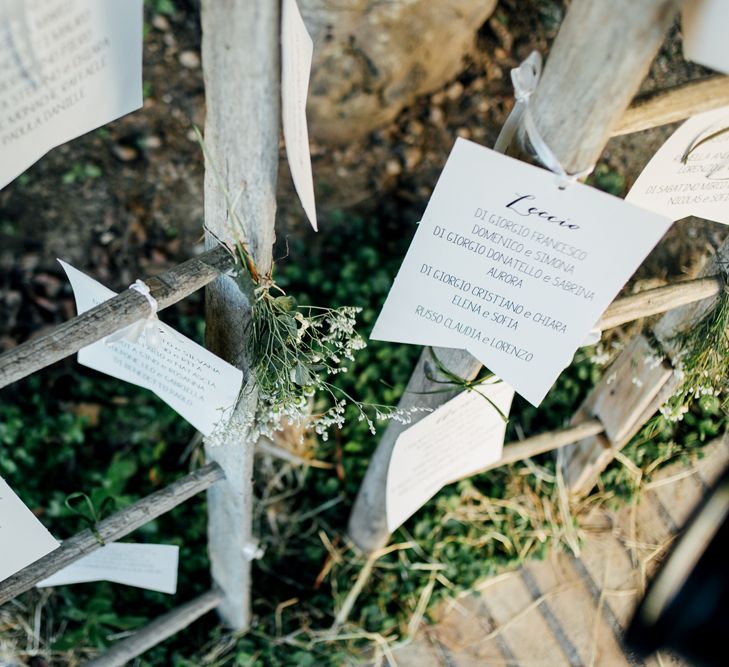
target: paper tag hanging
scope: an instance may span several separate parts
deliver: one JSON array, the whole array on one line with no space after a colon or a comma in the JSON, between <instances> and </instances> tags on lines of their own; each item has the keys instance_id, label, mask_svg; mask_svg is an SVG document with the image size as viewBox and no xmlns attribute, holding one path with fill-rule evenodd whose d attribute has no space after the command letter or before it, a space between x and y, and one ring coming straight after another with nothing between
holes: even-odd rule
<instances>
[{"instance_id":1,"label":"paper tag hanging","mask_svg":"<svg viewBox=\"0 0 729 667\"><path fill-rule=\"evenodd\" d=\"M0 188L4 187L52 148L141 107L142 101L142 0L46 0L42 2L23 2L17 11L0 12L0 60L2 64L3 84L0 100Z\"/></svg>"},{"instance_id":2,"label":"paper tag hanging","mask_svg":"<svg viewBox=\"0 0 729 667\"><path fill-rule=\"evenodd\" d=\"M0 582L58 548L59 544L4 480L0 477Z\"/></svg>"},{"instance_id":3,"label":"paper tag hanging","mask_svg":"<svg viewBox=\"0 0 729 667\"><path fill-rule=\"evenodd\" d=\"M729 75L729 42L727 38L727 31L729 27L729 2L725 0L685 0L682 6L682 24L684 57L688 60L695 62L723 73Z\"/></svg>"},{"instance_id":4,"label":"paper tag hanging","mask_svg":"<svg viewBox=\"0 0 729 667\"><path fill-rule=\"evenodd\" d=\"M653 156L638 178L626 197L626 201L677 220L692 215L729 225L729 106L722 108L696 115L685 122L677 129Z\"/></svg>"},{"instance_id":5,"label":"paper tag hanging","mask_svg":"<svg viewBox=\"0 0 729 667\"><path fill-rule=\"evenodd\" d=\"M136 342L113 336L84 348L77 353L79 363L117 378L151 390L206 436L210 436L217 426L225 424L237 402L242 383L242 372L162 322L155 320L153 324L156 329L158 344L150 344L149 336L140 336ZM116 293L59 259L71 283L79 314L113 297Z\"/></svg>"},{"instance_id":6,"label":"paper tag hanging","mask_svg":"<svg viewBox=\"0 0 729 667\"><path fill-rule=\"evenodd\" d=\"M671 221L577 182L563 189L557 188L555 174L459 138L441 175L370 338L379 340L465 349L534 405L539 404L611 301L669 227Z\"/></svg>"},{"instance_id":7,"label":"paper tag hanging","mask_svg":"<svg viewBox=\"0 0 729 667\"><path fill-rule=\"evenodd\" d=\"M447 484L466 477L501 459L506 422L484 397L488 397L507 416L515 391L503 382L491 385L480 385L477 389L463 392L400 434L394 446L388 469L386 488L386 506L388 529L390 534Z\"/></svg>"},{"instance_id":8,"label":"paper tag hanging","mask_svg":"<svg viewBox=\"0 0 729 667\"><path fill-rule=\"evenodd\" d=\"M106 544L38 583L37 588L102 581L107 581L170 594L176 593L179 555L179 547L174 545L125 543L115 543Z\"/></svg>"},{"instance_id":9,"label":"paper tag hanging","mask_svg":"<svg viewBox=\"0 0 729 667\"><path fill-rule=\"evenodd\" d=\"M313 42L307 31L295 0L284 0L282 7L281 45L282 51L282 69L281 82L283 131L287 157L294 185L308 219L316 232L318 229L306 114L306 105L313 50Z\"/></svg>"}]
</instances>

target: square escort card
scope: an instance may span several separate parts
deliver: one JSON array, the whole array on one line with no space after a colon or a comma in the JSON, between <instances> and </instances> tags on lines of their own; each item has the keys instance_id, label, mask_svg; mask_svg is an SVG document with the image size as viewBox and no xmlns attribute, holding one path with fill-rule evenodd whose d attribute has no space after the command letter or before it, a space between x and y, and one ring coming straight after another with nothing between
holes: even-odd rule
<instances>
[{"instance_id":1,"label":"square escort card","mask_svg":"<svg viewBox=\"0 0 729 667\"><path fill-rule=\"evenodd\" d=\"M400 434L395 443L388 468L386 487L386 511L388 530L391 534L445 485L473 474L501 458L506 427L506 422L489 401L493 402L504 415L508 415L514 393L513 389L504 383L481 385L470 391L464 391Z\"/></svg>"},{"instance_id":2,"label":"square escort card","mask_svg":"<svg viewBox=\"0 0 729 667\"><path fill-rule=\"evenodd\" d=\"M672 223L668 218L627 204L623 200L579 183L559 189L555 174L458 138L439 179L414 238L372 332L371 339L465 349L535 406L539 404L603 312Z\"/></svg>"},{"instance_id":3,"label":"square escort card","mask_svg":"<svg viewBox=\"0 0 729 667\"><path fill-rule=\"evenodd\" d=\"M179 555L179 547L175 545L157 544L111 542L86 555L37 584L37 588L101 581L105 581L172 594L176 593Z\"/></svg>"},{"instance_id":4,"label":"square escort card","mask_svg":"<svg viewBox=\"0 0 729 667\"><path fill-rule=\"evenodd\" d=\"M640 175L626 197L627 201L677 220L692 215L729 225L729 106L718 109L696 115L683 123L668 139L653 156Z\"/></svg>"},{"instance_id":5,"label":"square escort card","mask_svg":"<svg viewBox=\"0 0 729 667\"><path fill-rule=\"evenodd\" d=\"M137 341L114 337L131 329L134 325L80 350L78 354L78 362L87 367L151 390L204 435L209 436L228 420L237 402L243 379L241 371L167 325L155 319L149 323L156 333L157 345L152 345L143 335ZM71 283L79 314L113 297L116 293L59 259Z\"/></svg>"},{"instance_id":6,"label":"square escort card","mask_svg":"<svg viewBox=\"0 0 729 667\"><path fill-rule=\"evenodd\" d=\"M0 582L59 547L59 544L4 480L0 477Z\"/></svg>"},{"instance_id":7,"label":"square escort card","mask_svg":"<svg viewBox=\"0 0 729 667\"><path fill-rule=\"evenodd\" d=\"M306 105L313 51L313 42L307 31L295 0L282 0L281 53L282 68L281 77L282 115L283 131L287 157L294 185L308 219L314 230L318 231L312 170L306 114Z\"/></svg>"},{"instance_id":8,"label":"square escort card","mask_svg":"<svg viewBox=\"0 0 729 667\"><path fill-rule=\"evenodd\" d=\"M41 2L5 2L0 3L0 61L2 76L0 83L0 188L4 187L52 148L92 130L142 106L142 52L143 0L45 0Z\"/></svg>"}]
</instances>

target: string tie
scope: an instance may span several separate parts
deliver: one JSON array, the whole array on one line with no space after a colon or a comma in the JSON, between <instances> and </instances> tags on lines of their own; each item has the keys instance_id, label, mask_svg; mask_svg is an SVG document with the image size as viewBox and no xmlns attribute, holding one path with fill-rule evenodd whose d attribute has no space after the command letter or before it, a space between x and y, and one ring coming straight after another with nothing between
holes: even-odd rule
<instances>
[{"instance_id":1,"label":"string tie","mask_svg":"<svg viewBox=\"0 0 729 667\"><path fill-rule=\"evenodd\" d=\"M515 104L502 128L493 149L504 154L517 132L525 134L538 160L548 169L557 175L557 185L562 189L575 182L588 176L594 168L594 164L585 170L574 173L568 173L564 168L539 132L530 109L529 102L532 95L536 90L542 71L542 58L538 52L534 51L517 67L511 70L511 78L514 89L515 99Z\"/></svg>"},{"instance_id":2,"label":"string tie","mask_svg":"<svg viewBox=\"0 0 729 667\"><path fill-rule=\"evenodd\" d=\"M105 339L106 344L111 344L120 340L124 340L136 344L141 343L151 348L156 349L160 346L161 340L159 329L159 321L157 316L158 306L158 301L152 296L150 288L144 281L138 279L128 288L137 292L143 296L149 305L150 310L146 317L133 324L118 331Z\"/></svg>"}]
</instances>

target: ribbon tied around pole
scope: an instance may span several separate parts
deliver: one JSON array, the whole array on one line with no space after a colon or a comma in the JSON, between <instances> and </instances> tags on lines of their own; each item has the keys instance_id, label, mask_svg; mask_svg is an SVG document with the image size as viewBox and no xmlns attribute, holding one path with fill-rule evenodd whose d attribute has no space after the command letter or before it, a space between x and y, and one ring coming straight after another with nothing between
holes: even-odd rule
<instances>
[{"instance_id":1,"label":"ribbon tied around pole","mask_svg":"<svg viewBox=\"0 0 729 667\"><path fill-rule=\"evenodd\" d=\"M592 172L594 165L589 168L573 174L568 173L561 164L538 130L529 106L530 97L536 90L542 71L542 58L538 52L534 51L517 67L511 70L511 78L514 89L515 99L515 104L504 124L493 149L504 154L517 132L525 134L536 157L545 167L557 175L558 186L562 189L576 181L586 177Z\"/></svg>"},{"instance_id":2,"label":"ribbon tied around pole","mask_svg":"<svg viewBox=\"0 0 729 667\"><path fill-rule=\"evenodd\" d=\"M128 288L135 291L145 297L150 307L150 311L147 316L139 321L112 334L105 339L105 344L111 344L120 340L125 340L132 343L142 343L153 349L157 349L161 345L161 340L159 328L159 321L157 316L158 304L157 300L152 296L149 286L143 281L138 279Z\"/></svg>"}]
</instances>

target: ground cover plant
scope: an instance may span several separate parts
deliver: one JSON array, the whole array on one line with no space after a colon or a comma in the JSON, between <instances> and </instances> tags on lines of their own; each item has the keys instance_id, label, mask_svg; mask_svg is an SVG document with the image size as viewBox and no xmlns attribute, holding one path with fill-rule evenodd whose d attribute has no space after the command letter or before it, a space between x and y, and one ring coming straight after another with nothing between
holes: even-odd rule
<instances>
[{"instance_id":1,"label":"ground cover plant","mask_svg":"<svg viewBox=\"0 0 729 667\"><path fill-rule=\"evenodd\" d=\"M351 406L346 422L326 440L292 429L279 433L257 459L255 531L265 552L254 564L253 630L240 636L224 631L212 613L138 659L138 665L342 665L381 657L392 643L406 639L445 597L471 588L483 577L554 549L569 549L580 539L579 506L564 507L553 457L549 454L449 485L394 534L390 550L372 563L357 554L345 538L347 516L377 439ZM176 67L182 55L199 50L198 6L194 0L147 1L144 109L52 153L0 193L1 285L0 343L19 341L41 328L72 316L70 290L58 276L54 253L60 253L119 290L138 277L156 273L192 253L200 237L202 164L192 125L202 123L203 89L200 67ZM392 127L373 133L364 144L331 151L314 145L318 203L322 202L322 235L316 239L295 229L302 221L290 183L282 176L275 282L298 302L331 308L358 306L358 330L368 335L456 134L492 144L513 95L507 71L535 47L546 53L563 15L564 3L555 0L502 1L496 15L479 33L480 51L455 81L405 110ZM99 512L109 498L119 509L203 464L200 443L192 428L150 393L80 367L71 359L0 392L0 473L60 539L86 527L86 522L65 504L70 495L84 492ZM135 532L127 540L178 544L181 548L179 592L175 597L101 582L29 593L0 608L0 664L72 665L210 586L206 546L207 519L204 493ZM721 395L699 395L679 422L658 416L604 473L590 503L632 503L660 465L701 455L701 447L727 427ZM563 426L624 338L620 332L607 334L600 347L580 350L539 411L516 398L506 440ZM414 347L371 342L336 380L339 387L363 403L395 405L420 351ZM718 231L689 219L648 261L638 276L665 279L691 272ZM657 147L665 129L613 141L588 182L622 196L644 157ZM696 73L696 68L681 61L674 31L653 68L647 87L666 86ZM199 293L161 315L164 320L199 342L203 340L202 302Z\"/></svg>"},{"instance_id":2,"label":"ground cover plant","mask_svg":"<svg viewBox=\"0 0 729 667\"><path fill-rule=\"evenodd\" d=\"M406 638L441 597L467 589L488 575L579 539L579 522L562 522L554 459L549 455L463 480L444 489L393 536L393 549L378 560L343 624L332 633L330 629L366 563L345 540L348 513L376 441L355 414L327 440L283 432L275 441L299 461L258 456L256 530L266 554L254 564L254 626L241 637L224 632L210 615L140 658L139 665L343 665L380 653L387 644ZM109 497L120 507L168 483L203 460L192 428L150 393L110 379L68 362L23 381L11 394L5 390L0 408L0 472L59 538L67 537L86 525L64 504L67 495L81 491L98 507ZM205 504L202 495L139 530L130 539L178 544L181 548L179 593L176 597L104 583L62 587L53 592L29 592L1 610L0 655L33 664L71 664L209 586ZM284 289L311 303L362 305L361 329L369 332L401 259L405 235L388 235L385 223L348 217L340 222L341 233L315 251L298 241L289 243L289 261L280 262L277 280ZM679 456L692 457L727 424L718 396L701 396L680 423L659 418L624 450L624 455L650 478L650 473ZM507 440L561 426L602 371L605 358L590 348L581 350L538 412L518 398L512 411ZM371 342L336 381L361 401L396 403L419 351L414 347ZM603 474L599 490L601 501L626 501L640 491L633 470L617 461ZM172 323L194 338L202 336L202 323L196 316L171 312Z\"/></svg>"}]
</instances>

